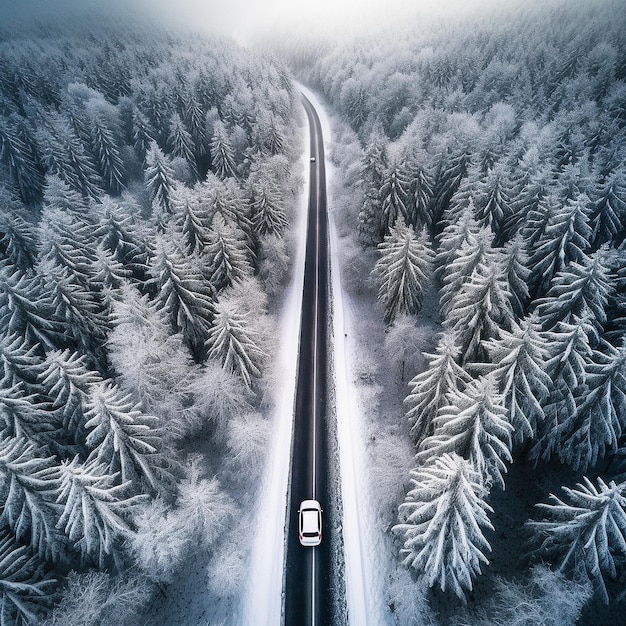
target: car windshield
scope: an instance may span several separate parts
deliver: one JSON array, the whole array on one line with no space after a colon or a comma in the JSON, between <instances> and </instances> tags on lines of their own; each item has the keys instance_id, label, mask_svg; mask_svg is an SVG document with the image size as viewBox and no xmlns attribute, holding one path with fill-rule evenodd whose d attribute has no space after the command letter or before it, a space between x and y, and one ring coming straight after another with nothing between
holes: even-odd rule
<instances>
[{"instance_id":1,"label":"car windshield","mask_svg":"<svg viewBox=\"0 0 626 626\"><path fill-rule=\"evenodd\" d=\"M302 520L303 534L306 536L315 536L318 532L318 514L316 510L310 509L312 510L304 510L302 513Z\"/></svg>"}]
</instances>

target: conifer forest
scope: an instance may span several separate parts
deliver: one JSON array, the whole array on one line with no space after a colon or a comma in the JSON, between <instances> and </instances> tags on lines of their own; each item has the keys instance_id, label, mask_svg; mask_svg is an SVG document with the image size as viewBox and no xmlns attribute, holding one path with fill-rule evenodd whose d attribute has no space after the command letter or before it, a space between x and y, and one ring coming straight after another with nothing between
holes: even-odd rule
<instances>
[{"instance_id":1,"label":"conifer forest","mask_svg":"<svg viewBox=\"0 0 626 626\"><path fill-rule=\"evenodd\" d=\"M345 287L385 337L378 365L393 374L398 407L379 409L411 451L407 472L386 471L387 495L372 481L372 498L396 498L379 517L389 557L408 582L387 592L389 624L506 625L618 624L624 619L626 588L626 11L622 0L554 0L456 18L394 22L343 40L295 35L245 48L224 35L190 35L128 18L0 26L0 626L142 625L145 609L184 571L191 554L206 552L210 592L237 605L252 531L236 529L257 493L269 435L270 391L277 383L277 316L295 255L292 233L303 180L299 161L306 147L298 81L320 97L333 124L331 209L341 234ZM374 340L357 322L355 330L365 351Z\"/></svg>"}]
</instances>

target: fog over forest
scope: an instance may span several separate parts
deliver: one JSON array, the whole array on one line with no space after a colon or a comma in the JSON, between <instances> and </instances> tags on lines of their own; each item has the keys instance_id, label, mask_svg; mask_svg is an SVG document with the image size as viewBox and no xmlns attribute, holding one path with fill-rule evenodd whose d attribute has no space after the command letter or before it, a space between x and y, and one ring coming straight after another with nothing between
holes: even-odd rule
<instances>
[{"instance_id":1,"label":"fog over forest","mask_svg":"<svg viewBox=\"0 0 626 626\"><path fill-rule=\"evenodd\" d=\"M302 191L303 118L296 79L318 94L333 121L331 210L338 227L345 289L363 327L356 378L367 405L368 484L375 510L388 624L611 624L622 618L626 570L626 13L620 0L530 3L334 2L156 2L4 0L0 13L0 625L158 624L159 611L171 610L168 591L200 561L203 610L212 607L214 623L235 623L254 531L251 515L271 434L271 392L278 385L276 320L293 264L297 198Z\"/></svg>"}]
</instances>

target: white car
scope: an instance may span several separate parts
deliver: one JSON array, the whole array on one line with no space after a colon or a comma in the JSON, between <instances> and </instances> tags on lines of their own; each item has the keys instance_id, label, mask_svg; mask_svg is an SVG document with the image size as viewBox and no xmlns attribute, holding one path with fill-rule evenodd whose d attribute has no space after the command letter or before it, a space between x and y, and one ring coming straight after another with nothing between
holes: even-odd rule
<instances>
[{"instance_id":1,"label":"white car","mask_svg":"<svg viewBox=\"0 0 626 626\"><path fill-rule=\"evenodd\" d=\"M315 156L311 156L310 159L311 162L315 162L316 161L316 157Z\"/></svg>"},{"instance_id":2,"label":"white car","mask_svg":"<svg viewBox=\"0 0 626 626\"><path fill-rule=\"evenodd\" d=\"M299 539L302 546L317 546L321 543L322 535L322 510L319 502L315 500L305 500L301 502L298 512L299 518Z\"/></svg>"}]
</instances>

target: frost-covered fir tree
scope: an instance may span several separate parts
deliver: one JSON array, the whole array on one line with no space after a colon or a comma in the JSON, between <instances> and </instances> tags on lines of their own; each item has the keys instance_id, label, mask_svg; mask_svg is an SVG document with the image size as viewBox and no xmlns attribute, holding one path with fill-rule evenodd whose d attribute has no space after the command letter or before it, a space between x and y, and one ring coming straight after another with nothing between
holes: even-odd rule
<instances>
[{"instance_id":1,"label":"frost-covered fir tree","mask_svg":"<svg viewBox=\"0 0 626 626\"><path fill-rule=\"evenodd\" d=\"M172 212L171 202L172 194L175 182L174 177L174 173L168 158L161 150L155 141L153 141L146 155L145 162L144 180L150 199L157 207L160 213L158 218L163 219L164 214L168 214Z\"/></svg>"},{"instance_id":2,"label":"frost-covered fir tree","mask_svg":"<svg viewBox=\"0 0 626 626\"><path fill-rule=\"evenodd\" d=\"M408 212L407 207L409 182L403 168L399 163L396 162L391 164L389 170L385 173L379 193L381 208L382 228L385 236L401 217L405 224L408 217Z\"/></svg>"},{"instance_id":3,"label":"frost-covered fir tree","mask_svg":"<svg viewBox=\"0 0 626 626\"><path fill-rule=\"evenodd\" d=\"M91 149L96 161L96 167L108 191L114 194L119 194L124 187L125 173L125 167L120 152L115 132L110 126L102 115L95 114L90 117L90 129Z\"/></svg>"},{"instance_id":4,"label":"frost-covered fir tree","mask_svg":"<svg viewBox=\"0 0 626 626\"><path fill-rule=\"evenodd\" d=\"M607 454L616 452L626 431L626 348L623 344L619 349L605 343L602 347L602 352L594 351L592 358L586 363L585 384L578 388L576 395L576 411L565 417L554 436L562 442L557 451L561 461L578 470L584 471L593 466Z\"/></svg>"},{"instance_id":5,"label":"frost-covered fir tree","mask_svg":"<svg viewBox=\"0 0 626 626\"><path fill-rule=\"evenodd\" d=\"M51 409L60 413L63 427L70 441L79 444L84 444L84 414L86 402L91 386L102 381L100 374L89 368L86 356L66 349L48 352L44 361L37 370L37 379L42 391L51 403Z\"/></svg>"},{"instance_id":6,"label":"frost-covered fir tree","mask_svg":"<svg viewBox=\"0 0 626 626\"><path fill-rule=\"evenodd\" d=\"M580 262L589 246L591 236L588 215L590 201L586 195L581 194L551 213L543 234L539 239L530 256L531 280L534 294L545 294L554 276L572 261Z\"/></svg>"},{"instance_id":7,"label":"frost-covered fir tree","mask_svg":"<svg viewBox=\"0 0 626 626\"><path fill-rule=\"evenodd\" d=\"M542 404L545 418L539 430L538 437L531 451L531 457L535 460L540 458L549 459L560 447L562 443L558 434L563 423L568 417L576 413L576 403L575 394L577 389L584 384L586 375L586 364L591 355L587 330L582 324L572 324L559 323L555 331L546 333L545 344L549 350L548 359L545 364L545 369L552 381L549 394Z\"/></svg>"},{"instance_id":8,"label":"frost-covered fir tree","mask_svg":"<svg viewBox=\"0 0 626 626\"><path fill-rule=\"evenodd\" d=\"M155 141L156 134L145 117L138 108L133 108L132 129L134 149L143 163L152 145Z\"/></svg>"},{"instance_id":9,"label":"frost-covered fir tree","mask_svg":"<svg viewBox=\"0 0 626 626\"><path fill-rule=\"evenodd\" d=\"M260 377L263 363L267 355L259 344L255 331L249 321L249 316L240 314L231 303L222 301L216 305L216 316L207 341L210 357L220 362L225 370L233 372L240 376L249 389L252 385L252 379Z\"/></svg>"},{"instance_id":10,"label":"frost-covered fir tree","mask_svg":"<svg viewBox=\"0 0 626 626\"><path fill-rule=\"evenodd\" d=\"M459 349L456 345L454 335L449 332L444 332L439 339L435 354L423 353L429 363L428 368L414 377L409 383L411 391L405 399L406 415L411 425L411 433L415 442L418 443L433 433L433 421L441 407L451 404L457 392L463 391L472 378L458 365Z\"/></svg>"},{"instance_id":11,"label":"frost-covered fir tree","mask_svg":"<svg viewBox=\"0 0 626 626\"><path fill-rule=\"evenodd\" d=\"M596 254L591 257L583 255L578 263L573 261L555 275L546 296L536 301L536 308L543 330L554 330L560 322L584 325L592 345L596 346L599 342L603 327L606 321L606 308L611 289L606 270L600 256Z\"/></svg>"},{"instance_id":12,"label":"frost-covered fir tree","mask_svg":"<svg viewBox=\"0 0 626 626\"><path fill-rule=\"evenodd\" d=\"M178 248L168 240L161 239L157 242L156 251L151 263L150 272L151 276L150 283L156 291L155 301L161 309L165 311L173 328L181 332L197 358L203 358L203 347L213 320L214 310L214 291L199 269L199 261L184 256Z\"/></svg>"},{"instance_id":13,"label":"frost-covered fir tree","mask_svg":"<svg viewBox=\"0 0 626 626\"><path fill-rule=\"evenodd\" d=\"M52 605L55 600L57 583L42 561L26 546L18 542L10 532L3 529L0 533L0 605L2 609L0 616L0 626L28 626L40 617L42 613Z\"/></svg>"},{"instance_id":14,"label":"frost-covered fir tree","mask_svg":"<svg viewBox=\"0 0 626 626\"><path fill-rule=\"evenodd\" d=\"M501 251L492 247L493 235L490 230L482 227L473 234L468 233L468 240L461 242L458 248L454 249L442 259L441 255L437 255L438 262L445 261L445 266L440 266L439 274L442 281L439 306L441 311L444 316L448 314L452 308L454 299L462 288L470 279L474 272L485 273L487 266L495 266L502 261ZM444 243L443 237L440 245L452 245L452 241Z\"/></svg>"},{"instance_id":15,"label":"frost-covered fir tree","mask_svg":"<svg viewBox=\"0 0 626 626\"><path fill-rule=\"evenodd\" d=\"M233 147L231 141L228 130L222 121L218 121L214 124L213 131L213 135L210 144L210 152L213 171L221 178L235 177L236 173L236 166Z\"/></svg>"},{"instance_id":16,"label":"frost-covered fir tree","mask_svg":"<svg viewBox=\"0 0 626 626\"><path fill-rule=\"evenodd\" d=\"M502 243L504 239L502 228L512 212L511 205L515 195L515 191L509 178L508 169L508 164L500 161L481 178L473 195L474 201L476 205L477 217L481 225L491 228L498 243Z\"/></svg>"},{"instance_id":17,"label":"frost-covered fir tree","mask_svg":"<svg viewBox=\"0 0 626 626\"><path fill-rule=\"evenodd\" d=\"M418 238L412 228L406 226L403 220L399 220L385 237L384 241L378 245L380 257L376 263L372 273L379 287L378 298L384 305L384 322L390 325L399 313L416 314L421 307L423 293L431 271L433 254L424 228Z\"/></svg>"},{"instance_id":18,"label":"frost-covered fir tree","mask_svg":"<svg viewBox=\"0 0 626 626\"><path fill-rule=\"evenodd\" d=\"M407 219L408 223L416 227L425 226L432 234L434 225L430 204L433 194L433 182L431 174L423 162L427 158L424 156L411 155L407 164L407 171L409 183L407 205L408 214Z\"/></svg>"},{"instance_id":19,"label":"frost-covered fir tree","mask_svg":"<svg viewBox=\"0 0 626 626\"><path fill-rule=\"evenodd\" d=\"M171 155L177 157L184 159L188 166L192 176L196 181L199 177L194 152L194 143L190 134L186 129L179 115L176 112L172 117L169 127L168 144Z\"/></svg>"},{"instance_id":20,"label":"frost-covered fir tree","mask_svg":"<svg viewBox=\"0 0 626 626\"><path fill-rule=\"evenodd\" d=\"M90 451L88 461L92 460L105 467L108 473L113 474L119 473L121 482L133 482L134 491L140 491L139 487L142 483L155 493L160 491L160 482L156 468L159 463L159 443L158 418L144 413L129 394L125 394L116 386L106 382L91 386L85 408L86 445Z\"/></svg>"},{"instance_id":21,"label":"frost-covered fir tree","mask_svg":"<svg viewBox=\"0 0 626 626\"><path fill-rule=\"evenodd\" d=\"M211 284L214 288L218 292L252 275L253 271L250 261L252 254L245 241L245 234L233 224L224 220L220 214L214 218L210 234L210 242L208 247L207 256L211 260L208 270Z\"/></svg>"},{"instance_id":22,"label":"frost-covered fir tree","mask_svg":"<svg viewBox=\"0 0 626 626\"><path fill-rule=\"evenodd\" d=\"M59 486L59 472L57 462L53 456L46 456L31 443L21 438L7 437L5 432L0 439L0 494L3 504L0 522L11 529L17 540L30 544L32 548L40 557L56 561L62 557L64 550L64 541L55 527L58 511L56 500Z\"/></svg>"},{"instance_id":23,"label":"frost-covered fir tree","mask_svg":"<svg viewBox=\"0 0 626 626\"><path fill-rule=\"evenodd\" d=\"M574 488L563 487L564 497L550 496L550 504L538 504L543 517L542 521L535 521L528 523L538 544L537 552L540 556L555 559L560 571L571 571L583 573L592 581L596 590L605 603L610 602L606 584L607 580L615 580L622 570L626 554L626 483L605 482L601 477L597 478L597 487L588 477L583 477L583 481Z\"/></svg>"},{"instance_id":24,"label":"frost-covered fir tree","mask_svg":"<svg viewBox=\"0 0 626 626\"><path fill-rule=\"evenodd\" d=\"M481 573L481 565L487 565L488 561L485 555L491 548L484 535L485 531L493 528L487 516L492 509L484 500L487 494L480 476L468 461L456 454L445 454L427 465L411 470L410 488L403 503L399 507L399 523L392 528L402 541L401 553L405 565L414 569L419 577L432 587L436 585L443 591L450 590L462 599L473 587L473 579Z\"/></svg>"},{"instance_id":25,"label":"frost-covered fir tree","mask_svg":"<svg viewBox=\"0 0 626 626\"><path fill-rule=\"evenodd\" d=\"M549 395L552 381L544 367L548 357L548 350L544 343L536 316L532 316L527 319L511 323L511 331L501 330L499 338L490 340L486 345L490 360L494 365L493 375L498 382L498 390L502 395L504 407L508 410L508 419L514 429L513 437L516 443L521 444L525 441L534 438L544 418L542 403Z\"/></svg>"},{"instance_id":26,"label":"frost-covered fir tree","mask_svg":"<svg viewBox=\"0 0 626 626\"><path fill-rule=\"evenodd\" d=\"M486 486L495 483L504 488L503 474L506 470L505 462L511 462L511 436L514 428L507 419L507 411L502 402L502 396L496 392L496 386L493 374L480 378L468 384L464 391L457 392L451 403L441 408L433 421L434 431L432 435L424 439L420 444L416 458L420 463L425 464L445 453L456 453L471 462L472 466L482 477Z\"/></svg>"},{"instance_id":27,"label":"frost-covered fir tree","mask_svg":"<svg viewBox=\"0 0 626 626\"><path fill-rule=\"evenodd\" d=\"M252 186L250 203L252 216L252 224L255 232L260 235L271 235L282 236L283 232L289 223L281 200L279 191L272 181L260 176Z\"/></svg>"},{"instance_id":28,"label":"frost-covered fir tree","mask_svg":"<svg viewBox=\"0 0 626 626\"><path fill-rule=\"evenodd\" d=\"M483 362L488 359L483 342L498 337L501 329L509 330L513 317L510 294L500 262L488 261L476 267L467 282L460 284L458 292L450 299L449 312L444 321L444 327L454 332L460 349L461 364L469 362Z\"/></svg>"},{"instance_id":29,"label":"frost-covered fir tree","mask_svg":"<svg viewBox=\"0 0 626 626\"><path fill-rule=\"evenodd\" d=\"M66 535L71 544L79 553L83 561L93 563L100 567L104 567L107 561L113 557L116 545L132 532L126 520L130 517L135 506L146 499L140 495L129 496L129 483L120 483L118 474L109 474L105 467L92 460L82 464L77 456L70 461L62 461L60 468L60 483L57 501L61 506L61 512L57 525Z\"/></svg>"},{"instance_id":30,"label":"frost-covered fir tree","mask_svg":"<svg viewBox=\"0 0 626 626\"><path fill-rule=\"evenodd\" d=\"M0 213L0 258L4 258L11 265L23 271L31 270L35 263L38 243L37 232L33 223L26 218L26 214L22 212L22 208L19 203L6 192L0 189L0 203L4 209Z\"/></svg>"},{"instance_id":31,"label":"frost-covered fir tree","mask_svg":"<svg viewBox=\"0 0 626 626\"><path fill-rule=\"evenodd\" d=\"M504 270L508 284L511 300L512 309L517 319L521 319L524 315L525 309L529 298L528 281L530 275L530 271L528 267L528 259L525 242L521 234L517 233L512 240L504 246L503 257Z\"/></svg>"},{"instance_id":32,"label":"frost-covered fir tree","mask_svg":"<svg viewBox=\"0 0 626 626\"><path fill-rule=\"evenodd\" d=\"M590 215L591 239L594 249L607 242L622 243L626 235L626 173L623 168L612 172L600 186L594 200Z\"/></svg>"},{"instance_id":33,"label":"frost-covered fir tree","mask_svg":"<svg viewBox=\"0 0 626 626\"><path fill-rule=\"evenodd\" d=\"M15 333L11 335L0 336L0 387L9 387L20 384L30 392L38 391L36 387L36 370L41 361L41 353L39 345L27 345L21 335Z\"/></svg>"},{"instance_id":34,"label":"frost-covered fir tree","mask_svg":"<svg viewBox=\"0 0 626 626\"><path fill-rule=\"evenodd\" d=\"M176 226L182 237L187 253L200 255L206 251L210 242L209 221L206 208L199 192L195 189L190 189L182 185L177 185L174 190L172 201Z\"/></svg>"}]
</instances>

